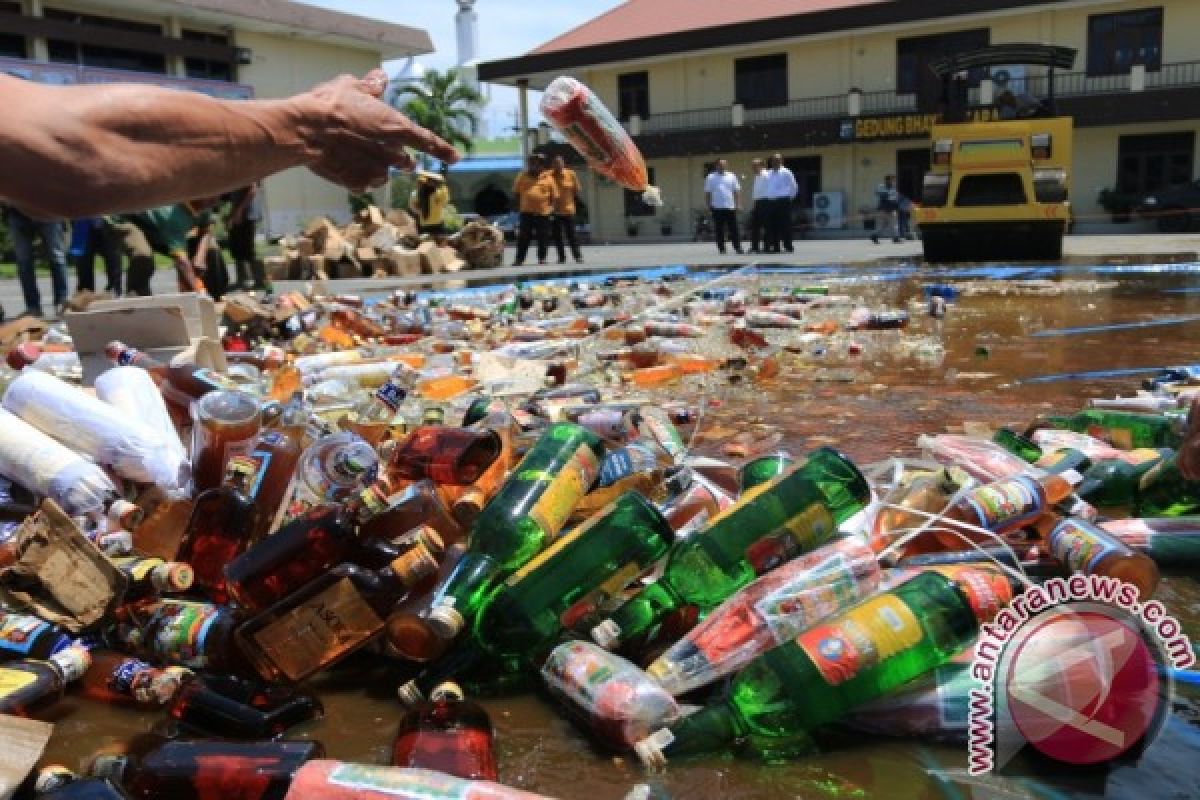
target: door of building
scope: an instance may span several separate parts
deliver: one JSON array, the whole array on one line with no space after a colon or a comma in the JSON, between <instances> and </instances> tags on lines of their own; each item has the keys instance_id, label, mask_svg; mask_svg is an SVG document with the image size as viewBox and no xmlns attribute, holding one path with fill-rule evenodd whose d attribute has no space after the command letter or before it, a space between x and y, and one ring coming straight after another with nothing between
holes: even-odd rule
<instances>
[{"instance_id":1,"label":"door of building","mask_svg":"<svg viewBox=\"0 0 1200 800\"><path fill-rule=\"evenodd\" d=\"M920 201L924 176L930 170L930 151L928 147L898 150L896 156L896 173L897 187L900 194L916 202Z\"/></svg>"},{"instance_id":2,"label":"door of building","mask_svg":"<svg viewBox=\"0 0 1200 800\"><path fill-rule=\"evenodd\" d=\"M1117 190L1123 193L1139 196L1169 187L1191 182L1193 173L1195 133L1189 132L1121 136L1118 141Z\"/></svg>"}]
</instances>

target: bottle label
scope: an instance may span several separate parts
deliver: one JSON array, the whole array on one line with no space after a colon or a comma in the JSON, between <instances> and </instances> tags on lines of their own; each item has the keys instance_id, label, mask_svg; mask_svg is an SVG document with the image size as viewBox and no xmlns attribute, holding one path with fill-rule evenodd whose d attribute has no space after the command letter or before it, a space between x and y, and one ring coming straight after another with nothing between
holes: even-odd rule
<instances>
[{"instance_id":1,"label":"bottle label","mask_svg":"<svg viewBox=\"0 0 1200 800\"><path fill-rule=\"evenodd\" d=\"M145 644L146 651L154 656L156 660L179 664L197 669L203 669L209 666L209 658L205 648L207 634L217 619L220 610L218 606L205 603L181 601L171 601L157 604L148 624L143 628L153 634Z\"/></svg>"},{"instance_id":2,"label":"bottle label","mask_svg":"<svg viewBox=\"0 0 1200 800\"><path fill-rule=\"evenodd\" d=\"M1012 600L1012 588L1008 578L1000 569L989 564L942 564L927 568L950 579L967 599L969 605L980 624L990 622L1002 608Z\"/></svg>"},{"instance_id":3,"label":"bottle label","mask_svg":"<svg viewBox=\"0 0 1200 800\"><path fill-rule=\"evenodd\" d=\"M796 640L829 684L838 685L854 678L863 672L920 643L924 633L919 621L910 608L898 597L892 594L884 594L863 602L830 624L820 625L801 634Z\"/></svg>"},{"instance_id":4,"label":"bottle label","mask_svg":"<svg viewBox=\"0 0 1200 800\"><path fill-rule=\"evenodd\" d=\"M400 769L362 764L342 763L329 772L328 782L332 785L354 790L361 790L403 798L407 800L467 800L472 796L473 783L437 771L418 769ZM513 790L513 798L526 793Z\"/></svg>"},{"instance_id":5,"label":"bottle label","mask_svg":"<svg viewBox=\"0 0 1200 800\"><path fill-rule=\"evenodd\" d=\"M230 458L226 466L226 482L236 481L243 494L252 501L256 498L264 476L271 462L272 454L269 450L256 450L244 455L236 455Z\"/></svg>"},{"instance_id":6,"label":"bottle label","mask_svg":"<svg viewBox=\"0 0 1200 800\"><path fill-rule=\"evenodd\" d=\"M1085 432L1089 435L1120 449L1127 450L1133 449L1133 430L1118 428L1110 428L1098 425L1092 425L1087 427Z\"/></svg>"},{"instance_id":7,"label":"bottle label","mask_svg":"<svg viewBox=\"0 0 1200 800\"><path fill-rule=\"evenodd\" d=\"M578 502L596 480L599 469L599 461L591 447L582 443L559 473L553 476L529 512L529 517L533 519L546 534L552 536L562 529ZM518 474L520 480L543 480L546 474L533 471L523 471Z\"/></svg>"},{"instance_id":8,"label":"bottle label","mask_svg":"<svg viewBox=\"0 0 1200 800\"><path fill-rule=\"evenodd\" d=\"M392 412L395 413L403 403L407 395L406 391L395 383L388 381L378 388L375 393L375 397Z\"/></svg>"},{"instance_id":9,"label":"bottle label","mask_svg":"<svg viewBox=\"0 0 1200 800\"><path fill-rule=\"evenodd\" d=\"M252 635L254 640L266 658L291 680L298 681L315 670L337 659L380 631L384 623L362 596L349 578L344 578L302 604L284 613Z\"/></svg>"},{"instance_id":10,"label":"bottle label","mask_svg":"<svg viewBox=\"0 0 1200 800\"><path fill-rule=\"evenodd\" d=\"M848 606L860 597L860 593L854 569L841 552L837 553L805 572L800 580L783 585L767 593L754 604L754 609L771 631L777 642L785 641L816 622Z\"/></svg>"},{"instance_id":11,"label":"bottle label","mask_svg":"<svg viewBox=\"0 0 1200 800\"><path fill-rule=\"evenodd\" d=\"M652 408L641 411L641 420L654 441L677 463L686 455L686 447L678 430L660 409Z\"/></svg>"},{"instance_id":12,"label":"bottle label","mask_svg":"<svg viewBox=\"0 0 1200 800\"><path fill-rule=\"evenodd\" d=\"M17 669L5 668L0 668L0 698L8 697L18 692L36 682L38 677L35 673Z\"/></svg>"},{"instance_id":13,"label":"bottle label","mask_svg":"<svg viewBox=\"0 0 1200 800\"><path fill-rule=\"evenodd\" d=\"M607 487L634 473L652 469L657 465L657 458L647 447L636 444L632 444L626 447L610 452L601 464L599 474L599 486Z\"/></svg>"},{"instance_id":14,"label":"bottle label","mask_svg":"<svg viewBox=\"0 0 1200 800\"><path fill-rule=\"evenodd\" d=\"M153 697L148 692L150 680L154 669L150 664L135 658L130 658L122 661L114 668L107 681L107 688L112 692L121 696L133 698L139 702L146 702Z\"/></svg>"},{"instance_id":15,"label":"bottle label","mask_svg":"<svg viewBox=\"0 0 1200 800\"><path fill-rule=\"evenodd\" d=\"M29 653L38 635L51 627L49 623L34 616L15 614L1 614L0 619L0 651L6 651L24 655Z\"/></svg>"},{"instance_id":16,"label":"bottle label","mask_svg":"<svg viewBox=\"0 0 1200 800\"><path fill-rule=\"evenodd\" d=\"M970 491L963 500L975 512L977 525L995 531L1020 525L1037 517L1043 510L1042 495L1036 481L1028 476L1018 477L979 487Z\"/></svg>"},{"instance_id":17,"label":"bottle label","mask_svg":"<svg viewBox=\"0 0 1200 800\"><path fill-rule=\"evenodd\" d=\"M556 540L509 577L505 582L505 586L511 587L523 581L528 575L541 567L593 528L599 522L606 521L617 501L613 501L567 533Z\"/></svg>"},{"instance_id":18,"label":"bottle label","mask_svg":"<svg viewBox=\"0 0 1200 800\"><path fill-rule=\"evenodd\" d=\"M826 507L820 503L814 503L806 509L790 518L783 526L791 535L796 544L800 547L802 552L813 549L821 545L835 533L837 526L832 516Z\"/></svg>"},{"instance_id":19,"label":"bottle label","mask_svg":"<svg viewBox=\"0 0 1200 800\"><path fill-rule=\"evenodd\" d=\"M1065 519L1051 532L1048 538L1049 549L1054 557L1072 572L1092 573L1099 562L1118 549L1111 542L1107 542L1096 536L1094 532L1070 519Z\"/></svg>"}]
</instances>

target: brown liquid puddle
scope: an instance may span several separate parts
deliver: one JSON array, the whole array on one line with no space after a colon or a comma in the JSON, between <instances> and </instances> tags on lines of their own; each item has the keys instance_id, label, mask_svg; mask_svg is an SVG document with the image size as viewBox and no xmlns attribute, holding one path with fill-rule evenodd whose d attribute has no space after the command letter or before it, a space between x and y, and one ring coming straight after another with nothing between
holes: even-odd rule
<instances>
[{"instance_id":1,"label":"brown liquid puddle","mask_svg":"<svg viewBox=\"0 0 1200 800\"><path fill-rule=\"evenodd\" d=\"M773 426L784 432L782 447L797 455L822 444L834 444L861 465L894 455L915 455L915 437L969 421L1020 427L1041 412L1079 410L1090 396L1133 395L1143 375L1046 383L1019 383L1023 379L1055 373L1200 363L1200 323L1039 338L1028 335L1038 330L1132 322L1200 314L1200 293L1169 293L1163 290L1200 285L1200 264L1112 274L1078 265L1035 276L1052 281L1116 281L1114 288L1049 295L988 293L958 298L940 322L926 315L921 286L947 282L961 289L979 280L976 272L905 267L848 268L816 274L771 276L762 282L796 286L829 283L832 292L864 296L872 308L909 308L912 320L906 332L860 332L847 337L864 346L863 356L847 356L834 345L824 357L784 355L783 376L749 390L739 386L713 389L696 450L719 456L721 441L752 423ZM1200 743L1200 691L1177 686L1176 708L1156 741L1135 762L1080 772L1018 760L1004 772L966 784L937 770L965 770L966 746L833 733L824 752L779 767L723 755L672 764L664 774L648 775L632 754L615 757L595 748L538 693L481 699L495 724L502 782L565 799L605 800L622 798L635 783L650 783L655 796L681 800L775 798L948 798L1093 796L1175 798L1196 797ZM364 671L373 661L368 655L312 684L325 704L325 718L288 734L322 741L332 758L385 764L402 710L394 698L395 676ZM157 726L165 715L108 706L69 696L49 713L58 726L44 760L79 768L95 750ZM1200 639L1200 587L1190 574L1167 574L1157 594L1194 642ZM895 353L880 344L922 335L940 336L946 352L940 362ZM855 382L816 382L832 369L858 371ZM792 337L788 332L769 335L778 342ZM678 399L678 389L661 395Z\"/></svg>"}]
</instances>

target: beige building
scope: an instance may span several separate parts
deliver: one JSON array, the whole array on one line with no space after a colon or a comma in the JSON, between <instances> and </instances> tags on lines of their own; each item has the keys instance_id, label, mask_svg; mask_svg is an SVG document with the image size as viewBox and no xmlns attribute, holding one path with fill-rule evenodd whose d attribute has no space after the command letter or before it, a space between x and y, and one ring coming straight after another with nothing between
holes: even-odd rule
<instances>
[{"instance_id":1,"label":"beige building","mask_svg":"<svg viewBox=\"0 0 1200 800\"><path fill-rule=\"evenodd\" d=\"M735 171L745 176L751 157L781 151L801 184L795 217L831 235L860 226L874 204L874 190L886 173L895 173L904 194L919 200L921 178L929 163L928 132L943 100L942 86L927 66L939 56L992 44L1028 42L1069 46L1078 52L1073 70L1054 75L1058 112L1075 118L1073 203L1080 223L1109 219L1096 199L1103 188L1136 197L1194 179L1196 135L1200 122L1200 3L1195 0L1062 0L801 0L789 3L766 0L632 0L520 57L480 65L481 79L539 90L560 73L574 75L595 89L635 137L665 195L678 234L704 204L701 179L716 156L728 157ZM641 220L641 236L659 233L656 213L608 182L591 180L588 190L595 234L605 239L626 236L630 220ZM975 114L996 113L995 99L1007 88L1022 100L1046 95L1046 70L1016 66L968 76L969 101Z\"/></svg>"},{"instance_id":2,"label":"beige building","mask_svg":"<svg viewBox=\"0 0 1200 800\"><path fill-rule=\"evenodd\" d=\"M288 96L342 73L362 74L387 60L429 53L434 48L426 31L281 0L145 0L0 0L0 70L49 83L132 81L148 82L233 98ZM307 219L320 214L348 217L347 192L299 168L268 179L265 192L266 230L277 235L295 230Z\"/></svg>"}]
</instances>

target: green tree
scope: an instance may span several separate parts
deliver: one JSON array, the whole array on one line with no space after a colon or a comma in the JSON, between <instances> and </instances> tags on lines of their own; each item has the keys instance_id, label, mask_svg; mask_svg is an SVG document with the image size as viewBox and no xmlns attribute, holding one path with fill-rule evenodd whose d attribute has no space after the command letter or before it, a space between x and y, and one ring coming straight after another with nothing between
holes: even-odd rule
<instances>
[{"instance_id":1,"label":"green tree","mask_svg":"<svg viewBox=\"0 0 1200 800\"><path fill-rule=\"evenodd\" d=\"M483 96L463 81L459 69L451 68L445 71L430 69L397 92L394 102L412 121L431 131L450 143L469 153L474 150L474 138L479 128L479 110L484 102Z\"/></svg>"}]
</instances>

